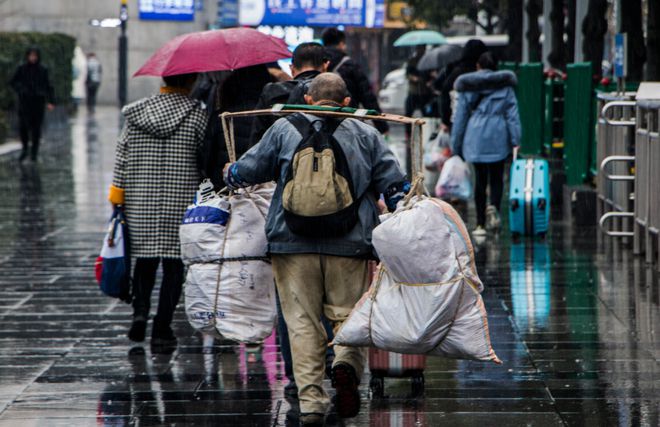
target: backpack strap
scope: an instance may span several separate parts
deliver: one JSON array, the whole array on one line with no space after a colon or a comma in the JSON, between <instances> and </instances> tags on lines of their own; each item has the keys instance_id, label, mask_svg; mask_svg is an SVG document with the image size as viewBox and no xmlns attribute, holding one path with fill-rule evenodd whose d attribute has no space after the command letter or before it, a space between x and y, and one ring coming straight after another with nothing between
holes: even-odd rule
<instances>
[{"instance_id":1,"label":"backpack strap","mask_svg":"<svg viewBox=\"0 0 660 427\"><path fill-rule=\"evenodd\" d=\"M286 118L296 129L301 135L303 139L305 139L313 127L313 123L316 121L310 121L306 118L300 113L295 113L287 116ZM323 124L323 130L330 135L332 135L343 121L343 118L339 119L331 118L326 118Z\"/></svg>"},{"instance_id":2,"label":"backpack strap","mask_svg":"<svg viewBox=\"0 0 660 427\"><path fill-rule=\"evenodd\" d=\"M338 73L338 70L347 62L351 59L348 55L345 55L335 66L331 71L333 73Z\"/></svg>"},{"instance_id":3,"label":"backpack strap","mask_svg":"<svg viewBox=\"0 0 660 427\"><path fill-rule=\"evenodd\" d=\"M340 125L343 121L343 118L338 119L330 117L329 117L325 120L323 129L329 134L327 135L333 135L336 130Z\"/></svg>"},{"instance_id":4,"label":"backpack strap","mask_svg":"<svg viewBox=\"0 0 660 427\"><path fill-rule=\"evenodd\" d=\"M294 113L285 117L296 129L300 134L304 140L306 138L312 127L312 123L307 119L300 113Z\"/></svg>"}]
</instances>

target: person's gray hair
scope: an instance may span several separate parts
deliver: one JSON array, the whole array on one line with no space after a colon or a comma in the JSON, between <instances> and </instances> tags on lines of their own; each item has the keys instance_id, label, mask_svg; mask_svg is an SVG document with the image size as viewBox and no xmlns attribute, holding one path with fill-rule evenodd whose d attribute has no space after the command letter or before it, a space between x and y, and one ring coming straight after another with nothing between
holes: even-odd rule
<instances>
[{"instance_id":1,"label":"person's gray hair","mask_svg":"<svg viewBox=\"0 0 660 427\"><path fill-rule=\"evenodd\" d=\"M342 103L349 94L344 80L337 74L326 72L327 73L322 73L313 79L309 86L307 94L312 98L314 102L327 101L332 101L338 103Z\"/></svg>"}]
</instances>

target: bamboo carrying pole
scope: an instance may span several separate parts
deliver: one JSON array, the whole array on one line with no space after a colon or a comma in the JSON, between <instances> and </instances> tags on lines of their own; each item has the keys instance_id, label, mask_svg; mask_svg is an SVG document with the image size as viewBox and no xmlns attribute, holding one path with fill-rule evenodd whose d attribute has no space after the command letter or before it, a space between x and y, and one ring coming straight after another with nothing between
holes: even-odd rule
<instances>
[{"instance_id":1,"label":"bamboo carrying pole","mask_svg":"<svg viewBox=\"0 0 660 427\"><path fill-rule=\"evenodd\" d=\"M378 113L373 110L312 106L287 105L277 104L271 109L254 110L235 112L226 112L220 114L226 144L231 162L236 162L233 119L239 117L247 117L267 115L277 115L282 116L297 113L305 113L320 116L350 118L361 120L379 120L403 124L412 125L411 134L411 166L412 174L410 178L413 185L410 193L420 195L424 192L423 188L423 126L426 122L422 119L392 114Z\"/></svg>"}]
</instances>

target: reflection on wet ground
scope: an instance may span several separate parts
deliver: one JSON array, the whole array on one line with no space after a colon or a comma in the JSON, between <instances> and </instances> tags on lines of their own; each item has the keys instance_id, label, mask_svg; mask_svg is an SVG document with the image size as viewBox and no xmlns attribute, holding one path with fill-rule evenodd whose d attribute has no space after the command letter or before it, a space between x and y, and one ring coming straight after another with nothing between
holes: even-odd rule
<instances>
[{"instance_id":1,"label":"reflection on wet ground","mask_svg":"<svg viewBox=\"0 0 660 427\"><path fill-rule=\"evenodd\" d=\"M260 355L247 354L242 347L219 343L205 348L201 337L193 333L180 311L175 322L180 345L172 355L152 355L148 347L132 347L125 336L130 320L130 307L100 295L93 277L93 266L110 210L104 196L110 180L119 118L117 109L99 108L96 117L78 116L67 126L50 127L40 164L19 166L13 158L0 159L0 426L39 425L85 426L90 425L215 425L248 426L296 425L296 404L284 398L282 365L275 339L270 337ZM547 241L512 241L505 233L480 247L477 256L495 349L504 366L430 358L426 376L425 399L407 399L408 380L386 380L386 400L368 400L368 373L363 377L363 411L346 425L384 426L491 425L660 425L660 319L658 274L626 250L601 240L593 228L574 230L557 220Z\"/></svg>"}]
</instances>

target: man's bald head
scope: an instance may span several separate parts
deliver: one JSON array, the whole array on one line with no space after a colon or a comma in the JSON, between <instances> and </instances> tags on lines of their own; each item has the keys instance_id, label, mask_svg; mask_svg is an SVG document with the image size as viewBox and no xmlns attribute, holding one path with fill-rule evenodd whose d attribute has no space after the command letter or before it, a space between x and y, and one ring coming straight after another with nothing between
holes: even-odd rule
<instances>
[{"instance_id":1,"label":"man's bald head","mask_svg":"<svg viewBox=\"0 0 660 427\"><path fill-rule=\"evenodd\" d=\"M331 102L346 106L350 101L349 94L345 82L339 75L332 73L322 73L314 78L310 84L305 98L308 104L321 104Z\"/></svg>"}]
</instances>

